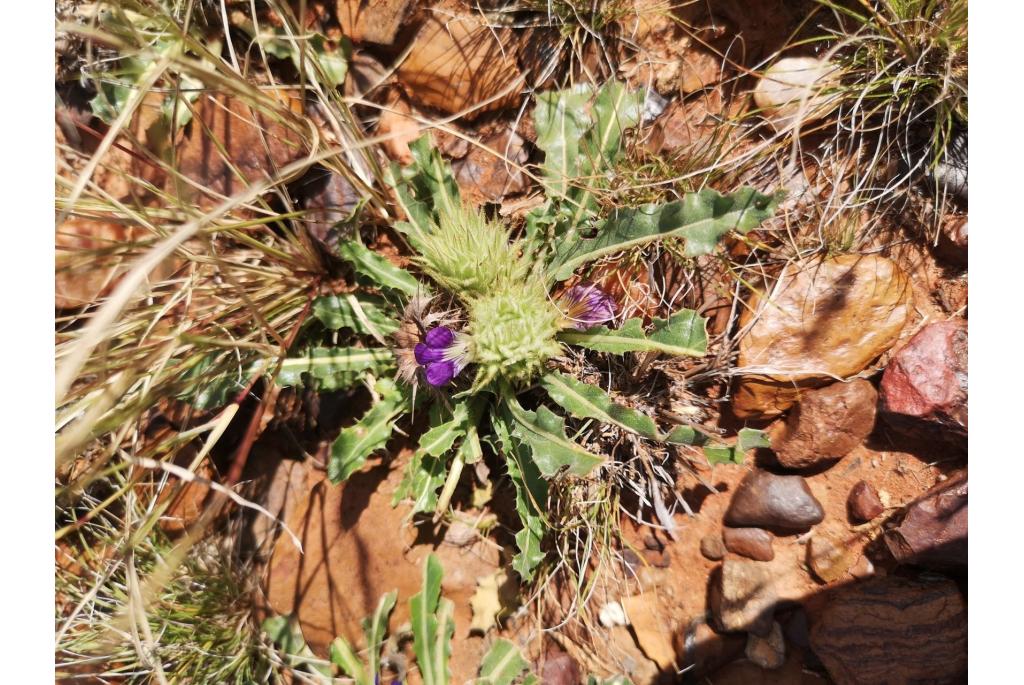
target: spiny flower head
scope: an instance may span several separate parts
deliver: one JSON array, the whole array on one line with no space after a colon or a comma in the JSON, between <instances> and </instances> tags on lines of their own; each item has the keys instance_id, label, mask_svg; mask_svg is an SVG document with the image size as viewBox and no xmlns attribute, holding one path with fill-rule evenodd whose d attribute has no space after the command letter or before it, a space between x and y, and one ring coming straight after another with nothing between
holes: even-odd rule
<instances>
[{"instance_id":1,"label":"spiny flower head","mask_svg":"<svg viewBox=\"0 0 1024 685\"><path fill-rule=\"evenodd\" d=\"M458 205L452 208L444 207L439 209L437 223L433 231L418 238L417 247L421 255L417 260L423 271L441 286L464 300L486 294L511 283L525 280L529 272L529 264L521 258L518 244L510 244L508 230L499 223L488 221L480 210L469 206Z\"/></svg>"}]
</instances>

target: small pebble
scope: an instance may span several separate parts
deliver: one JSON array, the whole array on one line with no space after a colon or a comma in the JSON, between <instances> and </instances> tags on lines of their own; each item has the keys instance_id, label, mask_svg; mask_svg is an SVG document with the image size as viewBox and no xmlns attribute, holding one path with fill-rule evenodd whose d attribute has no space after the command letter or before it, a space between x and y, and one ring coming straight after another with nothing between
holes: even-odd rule
<instances>
[{"instance_id":1,"label":"small pebble","mask_svg":"<svg viewBox=\"0 0 1024 685\"><path fill-rule=\"evenodd\" d=\"M700 544L700 549L703 556L710 560L716 561L721 559L725 556L726 550L721 535L713 534L709 534L702 538Z\"/></svg>"},{"instance_id":2,"label":"small pebble","mask_svg":"<svg viewBox=\"0 0 1024 685\"><path fill-rule=\"evenodd\" d=\"M759 561L770 561L774 559L773 538L769 532L760 528L736 528L724 527L722 536L725 547L728 551Z\"/></svg>"},{"instance_id":3,"label":"small pebble","mask_svg":"<svg viewBox=\"0 0 1024 685\"><path fill-rule=\"evenodd\" d=\"M884 512L885 508L880 499L878 493L874 487L865 481L860 481L851 488L847 501L848 513L853 520L859 522L866 522L872 520L879 515Z\"/></svg>"},{"instance_id":4,"label":"small pebble","mask_svg":"<svg viewBox=\"0 0 1024 685\"><path fill-rule=\"evenodd\" d=\"M767 637L761 637L753 633L749 633L745 653L746 658L762 668L772 670L780 668L785 663L785 642L781 626L776 620L772 625Z\"/></svg>"}]
</instances>

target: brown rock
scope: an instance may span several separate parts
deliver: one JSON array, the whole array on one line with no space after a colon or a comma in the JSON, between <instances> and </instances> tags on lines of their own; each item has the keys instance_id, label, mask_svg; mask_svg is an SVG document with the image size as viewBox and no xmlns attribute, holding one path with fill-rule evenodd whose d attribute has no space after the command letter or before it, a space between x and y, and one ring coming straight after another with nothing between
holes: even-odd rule
<instances>
[{"instance_id":1,"label":"brown rock","mask_svg":"<svg viewBox=\"0 0 1024 685\"><path fill-rule=\"evenodd\" d=\"M718 627L725 632L748 631L764 635L771 630L773 613L778 599L774 585L771 567L763 562L726 559L722 564L719 582L713 586L710 603L712 614Z\"/></svg>"},{"instance_id":2,"label":"brown rock","mask_svg":"<svg viewBox=\"0 0 1024 685\"><path fill-rule=\"evenodd\" d=\"M771 435L771 443L779 463L788 468L800 469L841 458L863 442L873 429L876 415L877 393L871 383L862 379L856 379L848 383L835 383L824 388L805 392L782 428Z\"/></svg>"},{"instance_id":3,"label":"brown rock","mask_svg":"<svg viewBox=\"0 0 1024 685\"><path fill-rule=\"evenodd\" d=\"M725 106L720 88L716 87L701 95L685 101L673 101L651 126L651 131L644 144L647 150L655 154L686 153L696 153L716 144L715 131L720 125L720 119Z\"/></svg>"},{"instance_id":4,"label":"brown rock","mask_svg":"<svg viewBox=\"0 0 1024 685\"><path fill-rule=\"evenodd\" d=\"M721 535L715 534L708 534L703 537L700 542L700 549L703 556L708 559L715 561L720 560L726 555L726 549Z\"/></svg>"},{"instance_id":5,"label":"brown rock","mask_svg":"<svg viewBox=\"0 0 1024 685\"><path fill-rule=\"evenodd\" d=\"M967 322L955 320L927 324L898 353L886 368L881 383L882 407L884 411L936 423L966 433L968 420Z\"/></svg>"},{"instance_id":6,"label":"brown rock","mask_svg":"<svg viewBox=\"0 0 1024 685\"><path fill-rule=\"evenodd\" d=\"M851 568L858 558L858 554L846 544L837 538L833 538L823 533L813 535L807 546L807 561L813 572L819 579L827 583L832 582L840 578Z\"/></svg>"},{"instance_id":7,"label":"brown rock","mask_svg":"<svg viewBox=\"0 0 1024 685\"><path fill-rule=\"evenodd\" d=\"M785 643L782 628L778 622L774 621L768 635L764 637L759 636L752 633L748 635L748 639L745 651L746 658L762 668L770 670L781 668L785 661Z\"/></svg>"},{"instance_id":8,"label":"brown rock","mask_svg":"<svg viewBox=\"0 0 1024 685\"><path fill-rule=\"evenodd\" d=\"M415 0L337 0L337 17L345 36L355 43L367 42L391 45L405 19L410 15L416 4Z\"/></svg>"},{"instance_id":9,"label":"brown rock","mask_svg":"<svg viewBox=\"0 0 1024 685\"><path fill-rule=\"evenodd\" d=\"M850 491L847 502L848 513L855 522L868 522L884 512L885 508L881 501L877 492L874 487L865 481L859 481Z\"/></svg>"},{"instance_id":10,"label":"brown rock","mask_svg":"<svg viewBox=\"0 0 1024 685\"><path fill-rule=\"evenodd\" d=\"M307 211L301 219L310 235L332 252L339 242L335 228L338 223L350 217L360 198L355 189L344 175L327 169L317 168L306 176L296 189L301 195L301 207Z\"/></svg>"},{"instance_id":11,"label":"brown rock","mask_svg":"<svg viewBox=\"0 0 1024 685\"><path fill-rule=\"evenodd\" d=\"M885 539L888 548L898 562L940 569L949 569L968 565L968 485L966 472L961 472L934 487L923 496L907 506L900 525L896 528L886 532Z\"/></svg>"},{"instance_id":12,"label":"brown rock","mask_svg":"<svg viewBox=\"0 0 1024 685\"><path fill-rule=\"evenodd\" d=\"M176 157L179 171L196 186L174 176L166 180L166 190L176 195L184 202L198 204L204 211L218 206L228 197L242 192L252 184L277 176L281 168L306 156L307 151L296 129L281 123L278 119L252 108L240 99L221 94L200 96L195 105L195 115L177 145ZM282 109L295 114L301 112L300 102L285 95L276 95L285 105Z\"/></svg>"},{"instance_id":13,"label":"brown rock","mask_svg":"<svg viewBox=\"0 0 1024 685\"><path fill-rule=\"evenodd\" d=\"M953 581L925 582L885 576L838 589L811 629L811 645L837 685L910 685L914 683L941 685L965 682L967 662L967 606Z\"/></svg>"},{"instance_id":14,"label":"brown rock","mask_svg":"<svg viewBox=\"0 0 1024 685\"><path fill-rule=\"evenodd\" d=\"M452 113L473 109L466 117L471 118L483 112L500 109L518 100L524 82L517 63L517 42L507 29L495 29L475 14L454 15L434 9L427 17L413 41L413 47L397 72L398 80L414 103Z\"/></svg>"},{"instance_id":15,"label":"brown rock","mask_svg":"<svg viewBox=\"0 0 1024 685\"><path fill-rule=\"evenodd\" d=\"M465 157L453 164L453 171L464 198L477 205L492 202L500 202L505 196L520 193L526 188L526 179L520 170L530 156L524 148L524 140L513 132L509 131L483 141L483 145L490 148L493 152L474 146Z\"/></svg>"},{"instance_id":16,"label":"brown rock","mask_svg":"<svg viewBox=\"0 0 1024 685\"><path fill-rule=\"evenodd\" d=\"M681 59L680 78L679 90L684 94L688 94L717 83L722 79L723 58L703 49L695 48L686 52Z\"/></svg>"},{"instance_id":17,"label":"brown rock","mask_svg":"<svg viewBox=\"0 0 1024 685\"><path fill-rule=\"evenodd\" d=\"M736 528L724 527L722 536L726 550L759 561L771 561L774 557L774 551L772 545L772 536L768 531L758 528Z\"/></svg>"},{"instance_id":18,"label":"brown rock","mask_svg":"<svg viewBox=\"0 0 1024 685\"><path fill-rule=\"evenodd\" d=\"M906 275L891 261L880 256L850 254L787 269L765 296L755 296L741 319L741 325L751 327L740 343L739 365L747 371L737 385L733 403L733 413L742 418L771 418L788 409L799 397L801 389L817 387L860 372L894 343L913 312L911 289Z\"/></svg>"},{"instance_id":19,"label":"brown rock","mask_svg":"<svg viewBox=\"0 0 1024 685\"><path fill-rule=\"evenodd\" d=\"M545 685L576 685L581 682L580 670L574 658L565 652L557 649L547 651L542 672L541 682Z\"/></svg>"},{"instance_id":20,"label":"brown rock","mask_svg":"<svg viewBox=\"0 0 1024 685\"><path fill-rule=\"evenodd\" d=\"M801 476L780 476L759 469L750 472L738 485L724 517L726 525L736 527L755 526L796 530L805 529L822 521L824 517L824 511Z\"/></svg>"}]
</instances>

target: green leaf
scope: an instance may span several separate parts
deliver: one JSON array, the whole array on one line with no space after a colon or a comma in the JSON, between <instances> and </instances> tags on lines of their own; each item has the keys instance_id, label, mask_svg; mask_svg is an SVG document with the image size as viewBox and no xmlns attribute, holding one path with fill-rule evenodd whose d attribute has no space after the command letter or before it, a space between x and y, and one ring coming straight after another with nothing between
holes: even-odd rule
<instances>
[{"instance_id":1,"label":"green leaf","mask_svg":"<svg viewBox=\"0 0 1024 685\"><path fill-rule=\"evenodd\" d=\"M343 429L332 445L330 459L328 463L328 478L334 483L345 481L365 464L366 460L374 451L383 448L392 435L396 418L406 410L406 395L404 390L388 379L377 379L375 388L380 398L355 425Z\"/></svg>"},{"instance_id":2,"label":"green leaf","mask_svg":"<svg viewBox=\"0 0 1024 685\"><path fill-rule=\"evenodd\" d=\"M547 486L531 456L529 447L520 443L513 435L514 420L505 405L492 416L492 423L506 461L509 477L516 491L516 509L523 527L515 536L518 553L513 557L512 567L526 583L532 580L536 568L545 556L541 546L545 531L543 515L546 506Z\"/></svg>"},{"instance_id":3,"label":"green leaf","mask_svg":"<svg viewBox=\"0 0 1024 685\"><path fill-rule=\"evenodd\" d=\"M468 419L468 405L463 402L455 405L453 411L452 418L442 423L432 422L433 426L420 438L419 451L426 455L442 457L451 449L457 439L465 435Z\"/></svg>"},{"instance_id":4,"label":"green leaf","mask_svg":"<svg viewBox=\"0 0 1024 685\"><path fill-rule=\"evenodd\" d=\"M450 639L454 632L453 605L449 600L440 598L440 590L443 573L442 565L434 554L430 554L425 563L422 590L411 598L409 602L414 642L414 649L423 685L445 685L448 681L449 675L447 666L450 655Z\"/></svg>"},{"instance_id":5,"label":"green leaf","mask_svg":"<svg viewBox=\"0 0 1024 685\"><path fill-rule=\"evenodd\" d=\"M642 320L638 318L629 319L617 330L603 325L580 331L564 331L558 335L560 341L596 351L617 354L654 351L675 356L704 356L707 350L706 320L691 310L685 309L674 314L667 320L655 319L650 334L644 333Z\"/></svg>"},{"instance_id":6,"label":"green leaf","mask_svg":"<svg viewBox=\"0 0 1024 685\"><path fill-rule=\"evenodd\" d=\"M351 347L344 348L311 348L303 355L285 359L276 380L277 384L283 387L297 386L304 384L303 373L319 382L319 389L329 391L347 388L354 384L367 370L379 375L393 366L394 360L392 352L386 349Z\"/></svg>"},{"instance_id":7,"label":"green leaf","mask_svg":"<svg viewBox=\"0 0 1024 685\"><path fill-rule=\"evenodd\" d=\"M578 476L586 476L595 468L604 462L604 458L590 452L565 436L564 419L558 416L542 405L534 412L523 409L514 399L509 399L509 406L515 420L514 436L529 446L532 453L533 461L545 477L551 477L558 473L563 467L567 467L568 472Z\"/></svg>"},{"instance_id":8,"label":"green leaf","mask_svg":"<svg viewBox=\"0 0 1024 685\"><path fill-rule=\"evenodd\" d=\"M358 274L370 279L379 286L399 291L409 296L415 295L420 288L418 281L411 273L394 265L383 256L371 250L355 240L350 239L339 242L337 249L338 256L350 263Z\"/></svg>"},{"instance_id":9,"label":"green leaf","mask_svg":"<svg viewBox=\"0 0 1024 685\"><path fill-rule=\"evenodd\" d=\"M382 596L371 619L363 619L362 624L368 647L368 672L376 676L380 670L380 655L385 633L387 628L387 621L396 603L398 592L396 590Z\"/></svg>"},{"instance_id":10,"label":"green leaf","mask_svg":"<svg viewBox=\"0 0 1024 685\"><path fill-rule=\"evenodd\" d=\"M744 428L739 431L735 445L731 446L717 445L704 447L705 456L710 464L727 463L744 464L746 452L752 449L762 447L770 447L770 440L764 431L754 429Z\"/></svg>"},{"instance_id":11,"label":"green leaf","mask_svg":"<svg viewBox=\"0 0 1024 685\"><path fill-rule=\"evenodd\" d=\"M314 677L314 681L323 684L329 685L331 672L329 665L315 656L305 641L297 621L291 616L275 616L265 619L261 627L284 656L285 663L292 668L306 667Z\"/></svg>"},{"instance_id":12,"label":"green leaf","mask_svg":"<svg viewBox=\"0 0 1024 685\"><path fill-rule=\"evenodd\" d=\"M653 440L661 440L662 436L652 418L636 410L618 405L599 387L579 381L571 377L558 372L551 372L543 377L540 382L551 398L564 409L577 418L585 419L589 418L617 426L625 430Z\"/></svg>"},{"instance_id":13,"label":"green leaf","mask_svg":"<svg viewBox=\"0 0 1024 685\"><path fill-rule=\"evenodd\" d=\"M384 312L391 308L385 299L379 296L360 293L334 294L318 297L313 302L313 314L327 328L331 330L349 329L360 334L368 334L378 338L388 335L398 329L399 323Z\"/></svg>"},{"instance_id":14,"label":"green leaf","mask_svg":"<svg viewBox=\"0 0 1024 685\"><path fill-rule=\"evenodd\" d=\"M743 234L757 226L773 214L782 195L764 195L751 188L743 188L726 196L709 189L686 195L683 200L661 205L650 204L635 208L621 209L604 221L593 238L580 240L565 240L559 247L549 266L549 277L555 280L566 280L579 267L603 257L669 237L680 237L686 239L685 253L691 255L711 253L720 237L733 230Z\"/></svg>"},{"instance_id":15,"label":"green leaf","mask_svg":"<svg viewBox=\"0 0 1024 685\"><path fill-rule=\"evenodd\" d=\"M344 674L350 676L355 681L356 685L372 685L373 680L367 677L367 673L349 641L339 636L332 641L329 650L330 661L340 668Z\"/></svg>"},{"instance_id":16,"label":"green leaf","mask_svg":"<svg viewBox=\"0 0 1024 685\"><path fill-rule=\"evenodd\" d=\"M483 658L479 673L479 678L481 685L511 685L512 681L529 667L529 663L522 655L519 649L510 641L503 639L497 639Z\"/></svg>"},{"instance_id":17,"label":"green leaf","mask_svg":"<svg viewBox=\"0 0 1024 685\"><path fill-rule=\"evenodd\" d=\"M544 172L544 183L548 196L566 196L570 180L579 175L579 145L584 133L593 124L586 110L586 105L592 91L588 85L581 84L569 90L547 92L537 95L534 118L537 135L536 142L538 147L546 153L541 167Z\"/></svg>"},{"instance_id":18,"label":"green leaf","mask_svg":"<svg viewBox=\"0 0 1024 685\"><path fill-rule=\"evenodd\" d=\"M243 367L234 362L234 368L224 373L216 373L218 353L209 353L183 374L182 380L190 382L185 391L179 394L177 398L190 404L196 409L202 411L220 408L233 399L239 393L246 388L253 376L266 368L267 360L259 359Z\"/></svg>"}]
</instances>

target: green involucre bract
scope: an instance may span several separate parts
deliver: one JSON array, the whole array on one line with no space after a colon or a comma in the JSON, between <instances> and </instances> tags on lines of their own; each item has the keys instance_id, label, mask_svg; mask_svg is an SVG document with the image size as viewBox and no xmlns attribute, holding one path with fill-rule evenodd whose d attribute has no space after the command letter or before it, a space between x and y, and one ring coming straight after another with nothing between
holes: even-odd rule
<instances>
[{"instance_id":1,"label":"green involucre bract","mask_svg":"<svg viewBox=\"0 0 1024 685\"><path fill-rule=\"evenodd\" d=\"M537 280L529 282L513 282L486 295L476 298L469 303L469 332L472 338L472 358L479 368L475 385L481 387L498 377L515 384L526 383L538 374L547 360L561 353L561 348L555 337L561 328L562 314L548 297L542 282Z\"/></svg>"},{"instance_id":2,"label":"green involucre bract","mask_svg":"<svg viewBox=\"0 0 1024 685\"><path fill-rule=\"evenodd\" d=\"M455 206L454 208L440 207L438 213L438 221L432 232L423 237L419 246L420 256L418 261L424 271L440 285L465 299L493 292L510 284L526 280L530 265L521 258L518 244L510 243L507 229L500 224L488 221L478 209L468 206Z\"/></svg>"}]
</instances>

